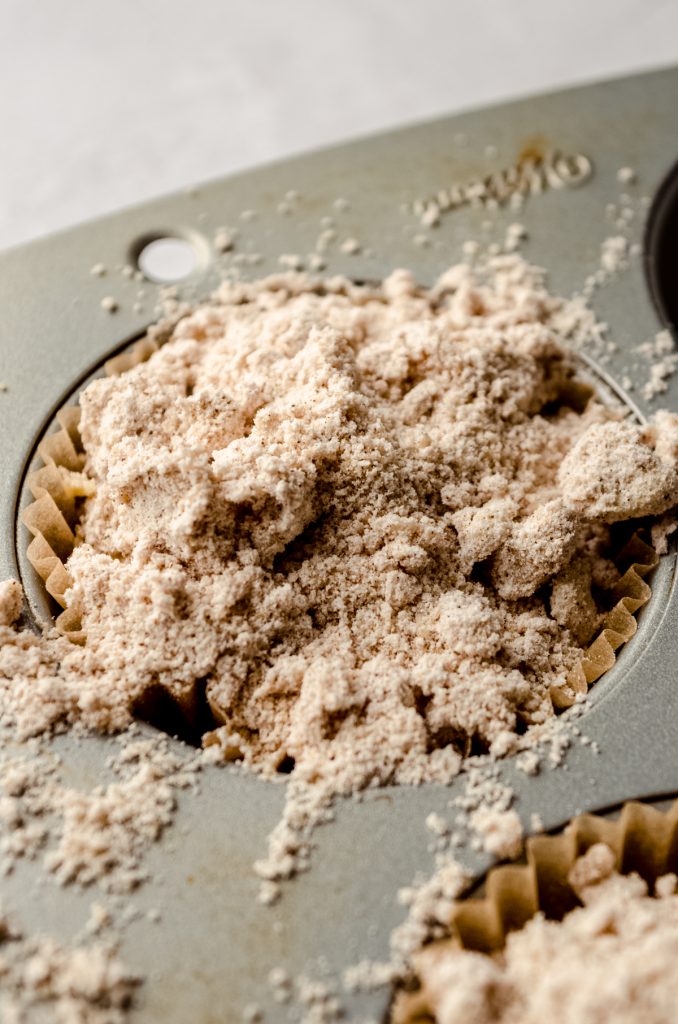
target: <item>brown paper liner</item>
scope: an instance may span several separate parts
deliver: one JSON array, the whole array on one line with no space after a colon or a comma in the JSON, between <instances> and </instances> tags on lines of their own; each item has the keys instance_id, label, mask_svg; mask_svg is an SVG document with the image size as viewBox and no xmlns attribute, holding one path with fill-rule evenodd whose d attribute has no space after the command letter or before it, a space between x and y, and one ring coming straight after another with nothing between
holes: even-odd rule
<instances>
[{"instance_id":1,"label":"brown paper liner","mask_svg":"<svg viewBox=\"0 0 678 1024\"><path fill-rule=\"evenodd\" d=\"M78 498L83 496L82 481L73 477L84 469L85 456L79 429L80 409L77 405L62 408L56 416L60 429L42 439L37 451L45 465L28 475L27 485L34 499L23 512L22 521L33 536L27 550L28 560L44 584L48 594L64 609L54 622L58 631L74 643L84 644L85 638L77 612L67 607L65 593L72 584L65 565L75 545L78 514ZM147 336L103 365L107 376L118 375L147 360L159 347L158 342Z\"/></svg>"},{"instance_id":2,"label":"brown paper liner","mask_svg":"<svg viewBox=\"0 0 678 1024\"><path fill-rule=\"evenodd\" d=\"M148 360L160 347L157 341L149 336L145 336L118 355L105 362L104 369L107 376L117 376Z\"/></svg>"},{"instance_id":3,"label":"brown paper liner","mask_svg":"<svg viewBox=\"0 0 678 1024\"><path fill-rule=\"evenodd\" d=\"M22 521L33 536L27 550L28 559L44 583L46 590L64 610L56 620L57 629L74 642L83 643L84 639L78 616L67 609L65 595L71 581L64 566L75 545L78 491L74 475L82 471L85 459L78 427L80 416L79 407L68 407L59 411L56 418L60 429L42 440L37 448L44 466L29 475L27 483L34 500L23 512Z\"/></svg>"},{"instance_id":4,"label":"brown paper liner","mask_svg":"<svg viewBox=\"0 0 678 1024\"><path fill-rule=\"evenodd\" d=\"M616 651L634 635L637 630L636 612L650 600L652 591L644 579L658 564L659 558L654 549L643 541L638 534L634 534L615 560L619 567L628 566L610 593L614 605L606 616L600 633L587 649L584 658L570 673L565 687L551 687L550 694L554 708L558 710L565 709L573 705L578 695L585 694L590 686L614 665L616 658Z\"/></svg>"},{"instance_id":5,"label":"brown paper liner","mask_svg":"<svg viewBox=\"0 0 678 1024\"><path fill-rule=\"evenodd\" d=\"M566 879L575 861L596 843L603 842L611 848L616 857L615 869L624 874L638 872L651 887L659 876L671 872L678 872L678 800L667 811L662 812L647 804L632 802L624 804L619 819L613 820L593 815L583 815L573 819L563 832L554 836L533 836L526 841L526 863L503 865L490 870L486 876L485 895L481 898L460 899L454 906L450 922L451 938L433 942L414 956L413 963L417 977L425 979L427 970L452 950L461 948L491 954L501 950L510 931L520 929L539 911L550 919L559 920L581 903ZM396 998L391 1017L393 1024L433 1024L435 1016L424 982L419 992L401 992Z\"/></svg>"}]
</instances>

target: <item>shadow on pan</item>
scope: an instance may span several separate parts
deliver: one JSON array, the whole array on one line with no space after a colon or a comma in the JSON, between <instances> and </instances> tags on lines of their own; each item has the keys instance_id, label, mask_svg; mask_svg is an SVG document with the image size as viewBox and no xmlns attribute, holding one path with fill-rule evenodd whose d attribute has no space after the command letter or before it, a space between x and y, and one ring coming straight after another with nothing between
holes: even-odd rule
<instances>
[{"instance_id":1,"label":"shadow on pan","mask_svg":"<svg viewBox=\"0 0 678 1024\"><path fill-rule=\"evenodd\" d=\"M648 219L644 241L645 257L645 271L650 291L656 308L662 321L671 329L674 336L678 335L678 163L676 163L662 183L655 197Z\"/></svg>"}]
</instances>

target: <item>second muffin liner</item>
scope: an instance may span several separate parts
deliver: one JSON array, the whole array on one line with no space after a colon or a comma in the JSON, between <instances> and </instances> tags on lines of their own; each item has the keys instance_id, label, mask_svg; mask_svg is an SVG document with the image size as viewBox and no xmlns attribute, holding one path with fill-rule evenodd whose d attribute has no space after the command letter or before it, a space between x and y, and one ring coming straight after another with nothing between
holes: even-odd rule
<instances>
[{"instance_id":1,"label":"second muffin liner","mask_svg":"<svg viewBox=\"0 0 678 1024\"><path fill-rule=\"evenodd\" d=\"M550 919L560 920L580 903L568 880L568 875L576 860L597 843L604 843L615 853L615 869L622 874L639 873L651 888L658 877L678 870L678 800L666 811L661 811L649 804L630 802L624 804L617 820L590 814L575 817L558 835L539 835L528 838L525 845L525 863L511 863L491 869L486 876L484 897L457 900L449 922L451 936L424 947L412 960L416 974L422 976L452 949L465 949L490 954L502 950L508 933L521 928L539 911ZM399 993L392 1014L392 1024L429 1024L436 1018L424 981L420 991Z\"/></svg>"}]
</instances>

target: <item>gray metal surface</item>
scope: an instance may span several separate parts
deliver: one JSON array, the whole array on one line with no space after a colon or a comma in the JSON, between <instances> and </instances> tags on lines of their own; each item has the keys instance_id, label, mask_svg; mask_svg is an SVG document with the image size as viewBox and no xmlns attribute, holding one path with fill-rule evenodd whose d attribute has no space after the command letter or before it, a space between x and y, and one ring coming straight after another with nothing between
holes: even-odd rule
<instances>
[{"instance_id":1,"label":"gray metal surface","mask_svg":"<svg viewBox=\"0 0 678 1024\"><path fill-rule=\"evenodd\" d=\"M153 301L139 314L132 309L138 286L112 269L129 261L141 238L162 232L194 235L201 243L206 263L180 291L191 299L208 295L221 271L210 241L219 225L240 223L247 245L265 258L248 276L275 271L279 253L311 252L322 218L341 195L351 208L337 217L342 237L355 236L371 254L330 256L328 271L375 279L397 266L410 266L422 281L429 281L460 255L463 241L483 236L483 222L492 219L496 238L516 218L528 229L527 257L547 268L554 293L572 293L598 265L601 242L612 232L603 209L618 196L617 169L628 164L637 170L643 195L652 195L676 157L678 70L667 70L453 117L291 160L150 203L0 255L0 378L9 388L0 395L0 578L20 573L31 593L34 613L41 614L39 592L22 555L27 537L16 526L22 479L38 438L66 397L114 351L146 328ZM312 870L286 887L280 902L270 909L256 903L257 883L250 866L261 854L282 807L284 790L233 770L215 769L205 774L200 795L182 797L177 823L148 856L155 879L134 897L139 908L161 907L162 926L139 920L128 927L122 955L149 977L135 1019L155 1024L238 1022L244 1005L255 1000L267 1008L267 1021L287 1020L287 1010L272 1003L266 977L274 965L318 975L325 964L334 974L364 957L386 958L389 932L404 916L395 891L433 866L424 821L430 810L442 811L463 786L381 789L361 803L340 803L335 823L317 831ZM517 792L517 807L528 829L531 814L538 811L547 829L559 826L577 812L606 808L627 799L678 793L678 696L673 673L678 660L678 613L672 552L654 575L652 603L642 612L638 635L593 692L581 726L602 751L578 745L567 754L566 769L526 777L508 760L501 771ZM576 190L551 191L529 198L521 212L464 208L448 215L434 234L436 245L423 249L412 245L413 219L400 210L401 203L506 166L538 135L544 144L591 157L596 171L590 181ZM632 350L660 327L639 262L596 294L592 304L618 346L605 370L619 381L636 359ZM9 904L21 908L24 920L65 935L75 934L85 920L91 896L45 884L34 890L40 870L28 863L2 884ZM104 770L111 742L94 738L77 742L65 736L58 744L71 777L91 780ZM349 1016L383 1013L389 994L381 992L348 999ZM288 189L297 189L304 197L294 217L281 216L276 208ZM485 872L489 858L470 853L463 856L472 874ZM660 405L678 411L678 380L674 379ZM119 313L104 315L99 300L110 293L120 301ZM104 278L90 276L90 267L99 261L111 268ZM257 210L256 219L243 225L237 218L243 209ZM635 395L641 414L651 410Z\"/></svg>"}]
</instances>

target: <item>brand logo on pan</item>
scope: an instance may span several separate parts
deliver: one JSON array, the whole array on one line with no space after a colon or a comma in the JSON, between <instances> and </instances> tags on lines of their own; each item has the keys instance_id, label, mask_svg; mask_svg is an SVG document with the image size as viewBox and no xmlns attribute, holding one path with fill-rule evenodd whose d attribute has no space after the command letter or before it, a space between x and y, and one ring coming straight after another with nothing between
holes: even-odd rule
<instances>
[{"instance_id":1,"label":"brand logo on pan","mask_svg":"<svg viewBox=\"0 0 678 1024\"><path fill-rule=\"evenodd\" d=\"M414 200L409 209L427 226L433 226L439 219L441 214L466 205L477 206L501 205L516 197L522 198L530 194L538 194L547 190L576 187L590 178L593 168L591 160L582 153L568 154L553 149L542 156L529 157L484 177L473 179L464 185L453 184L426 198Z\"/></svg>"}]
</instances>

